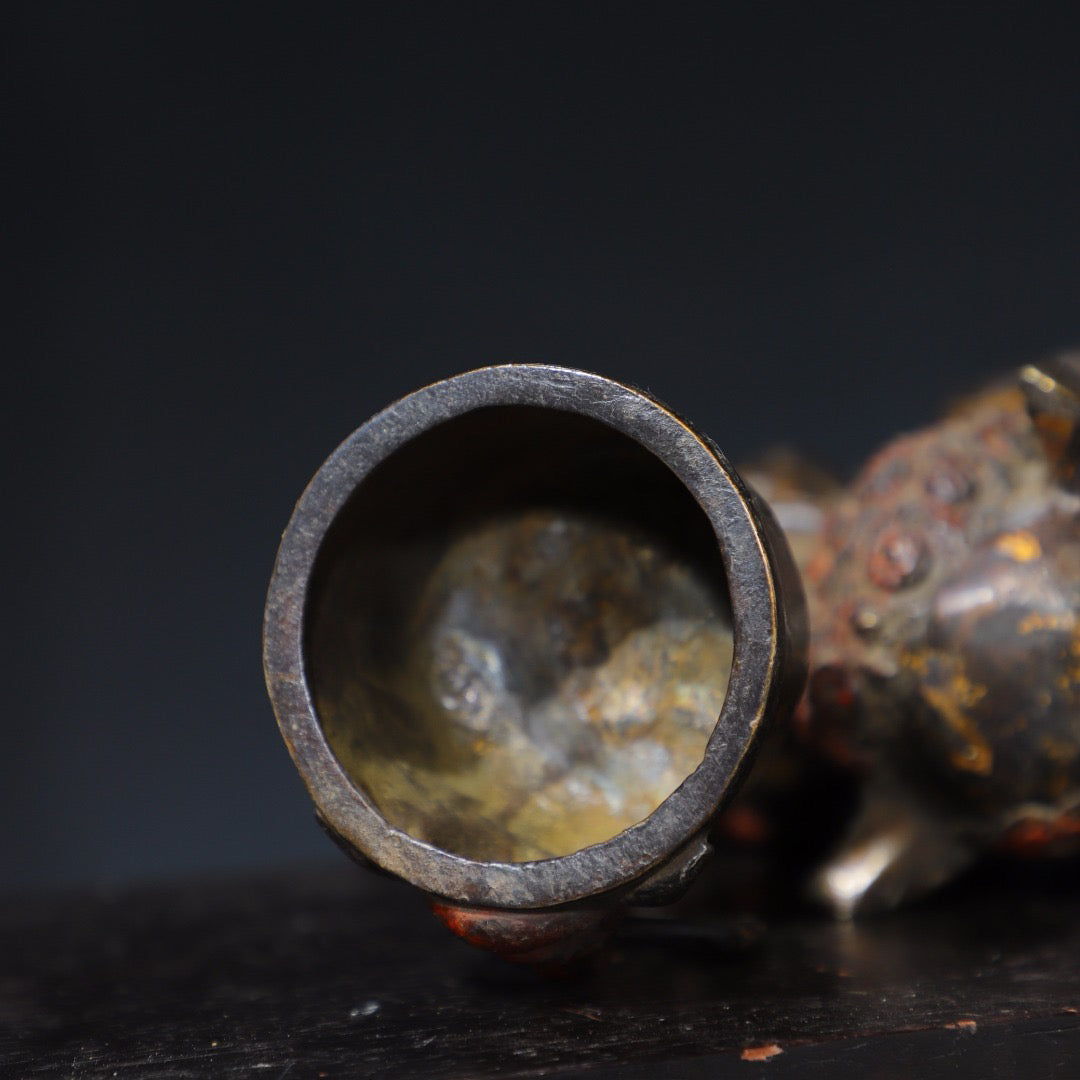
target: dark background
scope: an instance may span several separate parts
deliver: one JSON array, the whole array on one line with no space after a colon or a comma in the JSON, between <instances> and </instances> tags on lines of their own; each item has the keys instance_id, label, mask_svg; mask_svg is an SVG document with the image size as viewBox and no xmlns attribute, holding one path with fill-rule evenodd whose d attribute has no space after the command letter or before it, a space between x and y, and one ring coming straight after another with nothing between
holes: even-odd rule
<instances>
[{"instance_id":1,"label":"dark background","mask_svg":"<svg viewBox=\"0 0 1080 1080\"><path fill-rule=\"evenodd\" d=\"M372 412L425 381L487 363L526 358L586 367L646 386L705 428L736 461L782 440L845 472L892 432L927 422L950 396L1021 361L1080 339L1080 102L1072 5L955 6L953 14L913 15L911 5L452 4L315 7L30 3L8 12L0 69L6 120L8 298L6 383L4 746L0 761L0 883L19 886L149 876L330 854L282 745L262 686L259 622L278 537L304 484L329 451Z\"/></svg>"}]
</instances>

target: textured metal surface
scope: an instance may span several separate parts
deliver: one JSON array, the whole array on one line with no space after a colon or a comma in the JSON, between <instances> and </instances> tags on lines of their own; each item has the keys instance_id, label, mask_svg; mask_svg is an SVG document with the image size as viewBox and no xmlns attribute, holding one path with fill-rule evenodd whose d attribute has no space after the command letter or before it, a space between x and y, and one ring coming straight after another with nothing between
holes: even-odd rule
<instances>
[{"instance_id":1,"label":"textured metal surface","mask_svg":"<svg viewBox=\"0 0 1080 1080\"><path fill-rule=\"evenodd\" d=\"M794 729L804 748L803 770L819 768L821 756L859 778L862 802L843 839L816 877L814 890L842 916L886 908L938 886L995 843L1030 854L1075 851L1080 840L1080 501L1075 493L1080 362L1069 356L1023 369L1017 384L997 386L966 401L934 427L893 441L869 461L848 488L831 487L775 462L757 477L785 523L807 585L812 624L811 677Z\"/></svg>"},{"instance_id":2,"label":"textured metal surface","mask_svg":"<svg viewBox=\"0 0 1080 1080\"><path fill-rule=\"evenodd\" d=\"M304 493L283 538L269 593L264 629L267 682L283 734L326 826L347 849L446 902L491 909L542 909L645 885L672 862L671 879L685 885L691 876L682 853L709 824L750 763L762 726L796 699L802 682L805 628L801 588L781 533L714 446L652 398L606 378L559 368L513 365L470 372L414 393L367 422L330 457ZM559 815L505 803L478 795L496 783L559 808L586 770L639 802L584 833L580 848L548 827ZM561 697L560 723L576 714L580 737L563 775L548 767L563 749L534 703ZM544 689L533 697L505 694L504 668L524 654ZM587 443L595 431L614 460L589 472L585 453L544 470L542 460ZM609 504L621 525L630 506L633 525L610 537L579 511ZM523 590L520 582L544 532L559 540L545 569ZM651 791L643 789L641 761L659 749L670 764ZM509 766L508 747L540 769L535 789ZM415 792L426 784L439 813L428 813ZM579 602L571 611L559 606L572 579ZM544 614L556 617L554 635L534 626ZM421 708L415 698L426 679L435 688ZM495 762L478 776L466 775L487 755ZM640 897L665 895L654 880ZM555 857L526 858L547 844ZM722 580L723 605L708 581ZM645 699L628 708L627 690ZM582 541L567 549L567 530ZM376 756L391 764L368 769Z\"/></svg>"}]
</instances>

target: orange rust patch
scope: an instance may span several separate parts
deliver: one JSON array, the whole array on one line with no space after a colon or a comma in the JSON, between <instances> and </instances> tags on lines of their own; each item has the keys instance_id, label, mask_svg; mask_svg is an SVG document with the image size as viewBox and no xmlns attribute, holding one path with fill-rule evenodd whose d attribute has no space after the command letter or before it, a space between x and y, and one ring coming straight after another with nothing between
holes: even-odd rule
<instances>
[{"instance_id":1,"label":"orange rust patch","mask_svg":"<svg viewBox=\"0 0 1080 1080\"><path fill-rule=\"evenodd\" d=\"M910 650L904 650L900 658L902 665L920 677L925 677L929 671L929 657L925 652Z\"/></svg>"},{"instance_id":2,"label":"orange rust patch","mask_svg":"<svg viewBox=\"0 0 1080 1080\"><path fill-rule=\"evenodd\" d=\"M995 548L999 553L1011 558L1014 562L1027 563L1041 556L1042 550L1039 540L1033 533L1024 530L1004 534L995 541Z\"/></svg>"},{"instance_id":3,"label":"orange rust patch","mask_svg":"<svg viewBox=\"0 0 1080 1080\"><path fill-rule=\"evenodd\" d=\"M737 805L720 817L719 825L725 835L737 843L752 846L763 844L771 838L773 831L768 819L759 811L749 806Z\"/></svg>"},{"instance_id":4,"label":"orange rust patch","mask_svg":"<svg viewBox=\"0 0 1080 1080\"><path fill-rule=\"evenodd\" d=\"M772 1043L756 1047L745 1048L741 1054L741 1060L754 1062L759 1061L764 1061L776 1056L784 1052L778 1044Z\"/></svg>"},{"instance_id":5,"label":"orange rust patch","mask_svg":"<svg viewBox=\"0 0 1080 1080\"><path fill-rule=\"evenodd\" d=\"M972 707L984 698L988 692L986 686L973 682L965 675L958 672L951 677L948 688L950 693L959 704L966 708Z\"/></svg>"},{"instance_id":6,"label":"orange rust patch","mask_svg":"<svg viewBox=\"0 0 1080 1080\"><path fill-rule=\"evenodd\" d=\"M834 559L827 551L822 550L817 552L807 564L805 573L808 580L811 584L820 585L832 570Z\"/></svg>"},{"instance_id":7,"label":"orange rust patch","mask_svg":"<svg viewBox=\"0 0 1080 1080\"><path fill-rule=\"evenodd\" d=\"M1080 838L1080 818L1065 814L1053 820L1027 819L1019 822L1009 830L998 845L999 849L1015 855L1027 857L1037 857L1043 854L1046 848L1056 843L1072 841Z\"/></svg>"},{"instance_id":8,"label":"orange rust patch","mask_svg":"<svg viewBox=\"0 0 1080 1080\"><path fill-rule=\"evenodd\" d=\"M978 702L986 694L986 688L973 684L958 672L945 689L923 684L919 690L927 701L941 716L952 730L966 741L966 746L949 756L956 768L982 775L989 775L993 767L993 754L989 744L973 720L963 711Z\"/></svg>"}]
</instances>

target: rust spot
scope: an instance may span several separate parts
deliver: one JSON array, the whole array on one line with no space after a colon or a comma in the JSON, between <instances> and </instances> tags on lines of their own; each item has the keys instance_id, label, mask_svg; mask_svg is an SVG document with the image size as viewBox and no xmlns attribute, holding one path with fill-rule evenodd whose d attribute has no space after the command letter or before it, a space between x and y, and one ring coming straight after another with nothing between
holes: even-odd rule
<instances>
[{"instance_id":1,"label":"rust spot","mask_svg":"<svg viewBox=\"0 0 1080 1080\"><path fill-rule=\"evenodd\" d=\"M719 824L725 836L742 845L755 846L766 843L773 836L773 828L767 817L757 809L746 805L735 805L721 817Z\"/></svg>"},{"instance_id":2,"label":"rust spot","mask_svg":"<svg viewBox=\"0 0 1080 1080\"><path fill-rule=\"evenodd\" d=\"M964 711L980 699L986 692L985 688L973 685L963 676L958 674L953 677L946 688L924 685L919 689L926 701L934 708L953 731L965 740L966 745L949 756L955 768L981 775L989 775L993 766L993 754L990 746L972 719Z\"/></svg>"},{"instance_id":3,"label":"rust spot","mask_svg":"<svg viewBox=\"0 0 1080 1080\"><path fill-rule=\"evenodd\" d=\"M1021 530L1010 533L1006 533L997 538L994 545L995 550L1016 562L1025 563L1032 561L1042 555L1042 547L1037 537L1029 531Z\"/></svg>"},{"instance_id":4,"label":"rust spot","mask_svg":"<svg viewBox=\"0 0 1080 1080\"><path fill-rule=\"evenodd\" d=\"M781 1054L783 1051L779 1044L771 1043L759 1046L746 1048L741 1052L741 1060L755 1062L764 1061Z\"/></svg>"},{"instance_id":5,"label":"rust spot","mask_svg":"<svg viewBox=\"0 0 1080 1080\"><path fill-rule=\"evenodd\" d=\"M857 769L868 764L859 748L851 739L857 725L858 700L848 670L836 664L822 664L814 674L808 688L809 709L799 735L813 745L817 751L843 767Z\"/></svg>"},{"instance_id":6,"label":"rust spot","mask_svg":"<svg viewBox=\"0 0 1080 1080\"><path fill-rule=\"evenodd\" d=\"M828 551L822 550L814 554L805 567L805 575L808 582L815 585L821 584L832 570L834 559Z\"/></svg>"},{"instance_id":7,"label":"rust spot","mask_svg":"<svg viewBox=\"0 0 1080 1080\"><path fill-rule=\"evenodd\" d=\"M582 908L565 911L509 911L485 908L469 908L436 901L431 904L432 913L451 931L471 944L496 953L510 961L536 965L554 974L563 973L571 963L593 951L605 941L615 916L613 910L601 908Z\"/></svg>"},{"instance_id":8,"label":"rust spot","mask_svg":"<svg viewBox=\"0 0 1080 1080\"><path fill-rule=\"evenodd\" d=\"M1019 822L1010 829L999 845L1000 850L1023 857L1039 857L1049 848L1057 843L1080 840L1080 818L1065 814L1053 820L1027 819Z\"/></svg>"},{"instance_id":9,"label":"rust spot","mask_svg":"<svg viewBox=\"0 0 1080 1080\"><path fill-rule=\"evenodd\" d=\"M814 709L832 714L848 712L856 705L856 699L847 670L838 664L823 664L814 675L810 688L810 696Z\"/></svg>"},{"instance_id":10,"label":"rust spot","mask_svg":"<svg viewBox=\"0 0 1080 1080\"><path fill-rule=\"evenodd\" d=\"M988 691L986 686L973 682L961 673L955 673L949 681L949 690L957 701L965 708L973 707L985 697Z\"/></svg>"},{"instance_id":11,"label":"rust spot","mask_svg":"<svg viewBox=\"0 0 1080 1080\"><path fill-rule=\"evenodd\" d=\"M921 651L905 650L901 655L901 662L904 667L919 677L926 677L929 671L929 659L927 654Z\"/></svg>"}]
</instances>

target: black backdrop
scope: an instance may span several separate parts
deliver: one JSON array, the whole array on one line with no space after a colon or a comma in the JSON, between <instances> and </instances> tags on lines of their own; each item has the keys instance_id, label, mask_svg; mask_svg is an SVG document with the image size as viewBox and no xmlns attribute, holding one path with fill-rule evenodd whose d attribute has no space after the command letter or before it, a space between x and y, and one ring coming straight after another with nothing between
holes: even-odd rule
<instances>
[{"instance_id":1,"label":"black backdrop","mask_svg":"<svg viewBox=\"0 0 1080 1080\"><path fill-rule=\"evenodd\" d=\"M5 738L0 763L0 882L21 885L145 876L328 854L276 731L261 683L260 609L279 534L305 481L337 442L379 406L427 380L486 363L529 358L586 367L644 385L701 424L736 461L778 440L796 444L827 465L846 471L889 433L919 424L976 379L1080 338L1077 40L1066 5L952 6L954 12L916 18L911 5L713 4L292 5L70 4L35 1L7 14L1 67L6 119L8 301L6 365Z\"/></svg>"}]
</instances>

